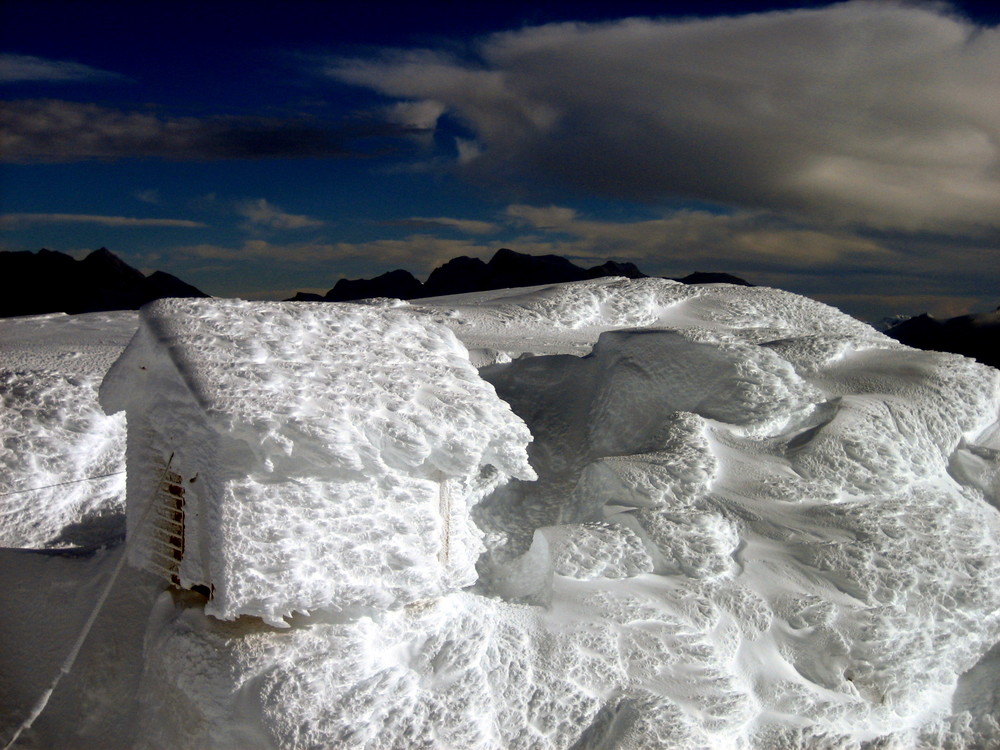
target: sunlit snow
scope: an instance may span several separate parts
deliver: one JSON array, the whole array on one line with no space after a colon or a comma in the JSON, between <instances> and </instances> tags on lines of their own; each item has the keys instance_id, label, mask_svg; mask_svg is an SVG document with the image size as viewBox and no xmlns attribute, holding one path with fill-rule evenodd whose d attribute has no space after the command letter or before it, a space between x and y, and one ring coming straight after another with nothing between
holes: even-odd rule
<instances>
[{"instance_id":1,"label":"sunlit snow","mask_svg":"<svg viewBox=\"0 0 1000 750\"><path fill-rule=\"evenodd\" d=\"M169 588L166 578L130 567L117 584L76 664L18 747L250 748L982 748L1000 746L1000 515L1000 372L959 356L910 350L832 308L779 290L722 285L688 286L658 279L602 280L420 301L374 300L354 305L193 301L157 303L141 315L61 316L0 321L4 376L0 562L7 588L0 616L0 740L6 741L53 678L89 610L93 591L124 551L125 483L78 479L122 470L126 422L98 406L99 383L138 325L139 332L103 384L101 404L128 413L129 560L143 563L137 512L162 460L173 451L185 475L218 476L216 496L188 484L187 509L217 507L222 518L180 578L213 597ZM465 529L451 574L442 569L440 488L450 483L451 527Z\"/></svg>"}]
</instances>

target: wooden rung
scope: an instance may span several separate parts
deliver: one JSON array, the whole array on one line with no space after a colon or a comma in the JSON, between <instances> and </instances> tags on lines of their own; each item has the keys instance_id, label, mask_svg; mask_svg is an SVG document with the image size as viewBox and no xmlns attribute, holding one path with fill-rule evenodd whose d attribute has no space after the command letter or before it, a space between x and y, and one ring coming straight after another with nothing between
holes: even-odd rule
<instances>
[{"instance_id":1,"label":"wooden rung","mask_svg":"<svg viewBox=\"0 0 1000 750\"><path fill-rule=\"evenodd\" d=\"M184 550L183 547L177 545L170 542L166 540L158 539L157 542L163 546L167 547L176 551L183 554Z\"/></svg>"},{"instance_id":2,"label":"wooden rung","mask_svg":"<svg viewBox=\"0 0 1000 750\"><path fill-rule=\"evenodd\" d=\"M159 550L151 549L151 556L156 556L169 563L169 564L163 567L169 571L173 571L178 569L180 561L176 558L170 556Z\"/></svg>"},{"instance_id":3,"label":"wooden rung","mask_svg":"<svg viewBox=\"0 0 1000 750\"><path fill-rule=\"evenodd\" d=\"M161 525L154 523L150 528L150 537L167 541L173 538L179 539L183 539L184 535L183 527L178 525Z\"/></svg>"},{"instance_id":4,"label":"wooden rung","mask_svg":"<svg viewBox=\"0 0 1000 750\"><path fill-rule=\"evenodd\" d=\"M174 508L156 508L156 516L152 516L154 521L160 521L178 526L184 526L184 511Z\"/></svg>"},{"instance_id":5,"label":"wooden rung","mask_svg":"<svg viewBox=\"0 0 1000 750\"><path fill-rule=\"evenodd\" d=\"M183 539L180 535L172 534L165 534L153 536L151 538L154 543L174 548L183 553L184 549L183 545L184 543Z\"/></svg>"},{"instance_id":6,"label":"wooden rung","mask_svg":"<svg viewBox=\"0 0 1000 750\"><path fill-rule=\"evenodd\" d=\"M155 518L150 527L152 530L161 532L169 536L183 536L183 524L177 523L160 518Z\"/></svg>"},{"instance_id":7,"label":"wooden rung","mask_svg":"<svg viewBox=\"0 0 1000 750\"><path fill-rule=\"evenodd\" d=\"M177 530L179 533L184 527L182 520L171 519L161 516L152 519L152 527L170 530Z\"/></svg>"}]
</instances>

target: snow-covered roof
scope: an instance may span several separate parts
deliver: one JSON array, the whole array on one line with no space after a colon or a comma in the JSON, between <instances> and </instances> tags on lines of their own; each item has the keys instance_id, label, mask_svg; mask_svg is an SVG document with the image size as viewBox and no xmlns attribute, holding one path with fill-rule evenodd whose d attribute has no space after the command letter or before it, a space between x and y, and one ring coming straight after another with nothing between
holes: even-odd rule
<instances>
[{"instance_id":1,"label":"snow-covered roof","mask_svg":"<svg viewBox=\"0 0 1000 750\"><path fill-rule=\"evenodd\" d=\"M121 379L130 380L159 363L163 353L176 368L215 429L246 443L270 470L292 475L336 475L353 478L390 468L426 477L464 475L479 465L490 464L511 476L532 477L523 447L531 439L525 427L469 363L467 350L446 327L396 311L364 305L165 299L144 307L137 339L110 372L102 389L102 401L109 412L125 408L127 401L145 397L133 387L119 387Z\"/></svg>"}]
</instances>

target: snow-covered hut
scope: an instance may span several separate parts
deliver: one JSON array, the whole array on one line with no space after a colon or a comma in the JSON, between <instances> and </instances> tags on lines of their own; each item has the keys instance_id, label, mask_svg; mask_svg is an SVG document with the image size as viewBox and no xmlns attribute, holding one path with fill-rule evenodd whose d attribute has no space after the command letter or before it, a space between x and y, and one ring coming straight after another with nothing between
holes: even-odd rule
<instances>
[{"instance_id":1,"label":"snow-covered hut","mask_svg":"<svg viewBox=\"0 0 1000 750\"><path fill-rule=\"evenodd\" d=\"M124 410L127 417L127 517L130 563L160 573L182 588L200 588L210 596L205 612L227 620L246 613L280 626L293 611L390 608L472 584L482 536L470 518L470 507L509 477L534 478L525 454L530 432L470 364L467 351L448 328L398 309L365 305L170 299L153 302L142 309L139 331L101 384L101 404L109 414Z\"/></svg>"}]
</instances>

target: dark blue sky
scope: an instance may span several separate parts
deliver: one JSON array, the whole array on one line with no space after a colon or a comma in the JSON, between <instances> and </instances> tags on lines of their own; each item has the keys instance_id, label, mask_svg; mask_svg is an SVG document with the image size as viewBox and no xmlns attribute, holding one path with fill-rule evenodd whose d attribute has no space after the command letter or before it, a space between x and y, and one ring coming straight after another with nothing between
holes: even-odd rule
<instances>
[{"instance_id":1,"label":"dark blue sky","mask_svg":"<svg viewBox=\"0 0 1000 750\"><path fill-rule=\"evenodd\" d=\"M611 258L635 262L650 274L681 275L694 270L721 270L823 299L869 319L897 311L951 314L1000 304L1000 37L996 4L810 3L657 2L344 4L322 3L80 3L6 0L1 12L0 225L4 250L53 248L78 255L104 245L138 267L170 271L214 294L278 299L300 289L329 289L337 279L405 267L420 275L456 254L488 256L500 245L530 253L559 252L588 265Z\"/></svg>"}]
</instances>

